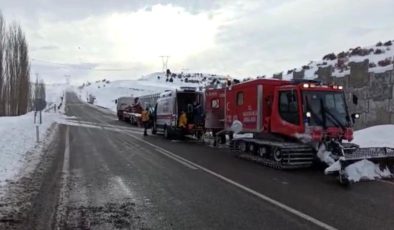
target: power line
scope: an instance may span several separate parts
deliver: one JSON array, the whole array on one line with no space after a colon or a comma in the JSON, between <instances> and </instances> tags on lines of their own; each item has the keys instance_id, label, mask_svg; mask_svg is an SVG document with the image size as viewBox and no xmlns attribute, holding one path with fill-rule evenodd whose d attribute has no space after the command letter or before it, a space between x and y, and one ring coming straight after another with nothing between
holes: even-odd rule
<instances>
[{"instance_id":1,"label":"power line","mask_svg":"<svg viewBox=\"0 0 394 230\"><path fill-rule=\"evenodd\" d=\"M170 56L160 56L162 60L162 71L165 72L168 68L168 58L169 60Z\"/></svg>"}]
</instances>

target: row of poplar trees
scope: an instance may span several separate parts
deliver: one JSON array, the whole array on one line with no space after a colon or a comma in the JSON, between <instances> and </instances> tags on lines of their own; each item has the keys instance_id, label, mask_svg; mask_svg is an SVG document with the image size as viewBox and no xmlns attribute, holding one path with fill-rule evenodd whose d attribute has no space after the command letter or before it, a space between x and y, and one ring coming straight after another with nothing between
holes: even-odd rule
<instances>
[{"instance_id":1,"label":"row of poplar trees","mask_svg":"<svg viewBox=\"0 0 394 230\"><path fill-rule=\"evenodd\" d=\"M30 73L30 65L29 60L28 47L25 36L20 26L16 23L14 23L7 25L0 11L0 116L14 116L24 114L31 108L31 96Z\"/></svg>"}]
</instances>

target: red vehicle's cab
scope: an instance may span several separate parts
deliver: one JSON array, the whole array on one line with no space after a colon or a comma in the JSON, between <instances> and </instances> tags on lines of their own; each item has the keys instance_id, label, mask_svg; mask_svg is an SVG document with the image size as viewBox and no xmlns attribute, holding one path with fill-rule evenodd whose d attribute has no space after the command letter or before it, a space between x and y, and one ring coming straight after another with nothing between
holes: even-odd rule
<instances>
[{"instance_id":1,"label":"red vehicle's cab","mask_svg":"<svg viewBox=\"0 0 394 230\"><path fill-rule=\"evenodd\" d=\"M310 138L315 141L319 141L324 138L345 139L350 141L353 137L350 118L347 108L345 98L342 87L338 86L325 86L314 83L303 83L299 84L281 86L276 88L273 103L273 111L271 117L271 132L301 138Z\"/></svg>"}]
</instances>

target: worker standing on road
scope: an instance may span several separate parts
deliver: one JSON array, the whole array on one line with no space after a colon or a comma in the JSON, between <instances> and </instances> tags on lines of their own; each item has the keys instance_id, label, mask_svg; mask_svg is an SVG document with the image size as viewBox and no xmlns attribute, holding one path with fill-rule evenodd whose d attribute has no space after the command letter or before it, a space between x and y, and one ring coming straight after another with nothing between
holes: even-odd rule
<instances>
[{"instance_id":1,"label":"worker standing on road","mask_svg":"<svg viewBox=\"0 0 394 230\"><path fill-rule=\"evenodd\" d=\"M149 111L147 107L146 109L144 109L141 113L141 118L143 123L144 129L144 136L147 136L147 131L149 124Z\"/></svg>"}]
</instances>

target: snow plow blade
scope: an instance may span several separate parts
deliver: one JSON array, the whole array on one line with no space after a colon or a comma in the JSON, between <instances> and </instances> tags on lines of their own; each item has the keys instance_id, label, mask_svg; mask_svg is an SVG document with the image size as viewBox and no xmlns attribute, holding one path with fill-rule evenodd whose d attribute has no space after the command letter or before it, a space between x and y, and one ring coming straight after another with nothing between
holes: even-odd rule
<instances>
[{"instance_id":1,"label":"snow plow blade","mask_svg":"<svg viewBox=\"0 0 394 230\"><path fill-rule=\"evenodd\" d=\"M367 160L379 165L379 169L388 169L393 176L394 172L394 148L382 147L371 147L367 148L359 148L351 153L345 153L344 156L339 159L340 167L339 175L339 179L341 184L349 184L348 178L345 172L346 167L352 164L363 160Z\"/></svg>"},{"instance_id":2,"label":"snow plow blade","mask_svg":"<svg viewBox=\"0 0 394 230\"><path fill-rule=\"evenodd\" d=\"M389 169L392 169L394 162L394 148L382 147L371 147L367 148L359 148L353 152L351 153L345 153L344 157L340 160L341 164L341 166L345 167L355 162L366 159L367 160L377 163L386 163L385 165L389 166Z\"/></svg>"}]
</instances>

